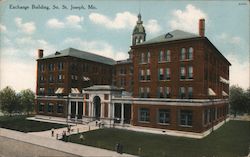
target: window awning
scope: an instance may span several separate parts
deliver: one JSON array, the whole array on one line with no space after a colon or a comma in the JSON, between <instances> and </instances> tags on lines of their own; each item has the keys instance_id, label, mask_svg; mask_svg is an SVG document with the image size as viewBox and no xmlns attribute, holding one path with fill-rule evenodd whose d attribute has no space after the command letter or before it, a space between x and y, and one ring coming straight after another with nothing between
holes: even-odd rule
<instances>
[{"instance_id":1,"label":"window awning","mask_svg":"<svg viewBox=\"0 0 250 157\"><path fill-rule=\"evenodd\" d=\"M224 96L228 96L228 94L224 91L222 91L222 95Z\"/></svg>"},{"instance_id":2,"label":"window awning","mask_svg":"<svg viewBox=\"0 0 250 157\"><path fill-rule=\"evenodd\" d=\"M91 79L88 77L83 77L84 82L85 81L89 81Z\"/></svg>"},{"instance_id":3,"label":"window awning","mask_svg":"<svg viewBox=\"0 0 250 157\"><path fill-rule=\"evenodd\" d=\"M208 88L208 95L211 96L216 96L216 93L210 88Z\"/></svg>"},{"instance_id":4,"label":"window awning","mask_svg":"<svg viewBox=\"0 0 250 157\"><path fill-rule=\"evenodd\" d=\"M79 94L81 92L76 88L71 88L71 93L75 94Z\"/></svg>"},{"instance_id":5,"label":"window awning","mask_svg":"<svg viewBox=\"0 0 250 157\"><path fill-rule=\"evenodd\" d=\"M55 92L55 94L62 94L64 89L65 88L58 88Z\"/></svg>"},{"instance_id":6,"label":"window awning","mask_svg":"<svg viewBox=\"0 0 250 157\"><path fill-rule=\"evenodd\" d=\"M229 80L226 79L221 76L220 77L220 82L227 84L229 84Z\"/></svg>"}]
</instances>

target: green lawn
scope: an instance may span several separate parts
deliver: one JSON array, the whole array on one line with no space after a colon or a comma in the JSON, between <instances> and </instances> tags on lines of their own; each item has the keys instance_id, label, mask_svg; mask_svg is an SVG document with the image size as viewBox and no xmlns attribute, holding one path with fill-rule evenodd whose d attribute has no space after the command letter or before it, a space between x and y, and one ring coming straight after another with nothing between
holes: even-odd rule
<instances>
[{"instance_id":1,"label":"green lawn","mask_svg":"<svg viewBox=\"0 0 250 157\"><path fill-rule=\"evenodd\" d=\"M250 122L244 121L231 121L222 126L222 127L203 139L194 139L162 135L158 135L138 132L134 132L125 130L117 129L112 129L108 128L104 129L96 130L84 133L84 140L85 141L81 142L77 134L70 136L70 141L76 143L98 147L105 148L105 149L114 150L115 144L119 142L119 143L123 144L123 148L124 152L132 154L138 155L138 148L141 148L141 156L150 157L231 157L246 156L248 153L248 148L250 145Z\"/></svg>"},{"instance_id":2,"label":"green lawn","mask_svg":"<svg viewBox=\"0 0 250 157\"><path fill-rule=\"evenodd\" d=\"M66 125L52 123L42 122L37 121L29 120L26 119L26 116L0 116L0 127L3 128L20 131L23 132L37 132L42 131L49 130L53 128L60 128L68 126Z\"/></svg>"}]
</instances>

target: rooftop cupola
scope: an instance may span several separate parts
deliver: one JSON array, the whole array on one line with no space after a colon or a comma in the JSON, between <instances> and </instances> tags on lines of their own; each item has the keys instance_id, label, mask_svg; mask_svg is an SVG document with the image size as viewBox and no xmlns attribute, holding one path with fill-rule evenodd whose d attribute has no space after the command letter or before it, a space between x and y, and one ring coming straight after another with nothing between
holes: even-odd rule
<instances>
[{"instance_id":1,"label":"rooftop cupola","mask_svg":"<svg viewBox=\"0 0 250 157\"><path fill-rule=\"evenodd\" d=\"M138 19L136 25L133 30L132 39L132 45L136 45L136 44L144 42L146 39L146 33L145 29L143 25L143 21L141 19L141 15L139 12L138 17Z\"/></svg>"}]
</instances>

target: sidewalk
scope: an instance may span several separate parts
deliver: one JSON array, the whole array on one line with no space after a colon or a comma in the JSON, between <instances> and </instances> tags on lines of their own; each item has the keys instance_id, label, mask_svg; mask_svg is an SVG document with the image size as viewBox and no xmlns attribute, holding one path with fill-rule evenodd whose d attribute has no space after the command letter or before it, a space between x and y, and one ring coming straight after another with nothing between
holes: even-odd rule
<instances>
[{"instance_id":1,"label":"sidewalk","mask_svg":"<svg viewBox=\"0 0 250 157\"><path fill-rule=\"evenodd\" d=\"M67 142L59 141L61 140L56 140L47 136L47 130L46 133L36 133L38 134L32 133L24 133L16 131L0 128L0 136L1 136L29 143L37 145L56 150L72 154L81 156L96 157L135 157L134 155L124 154L119 154L113 151L98 148L94 147L77 144Z\"/></svg>"}]
</instances>

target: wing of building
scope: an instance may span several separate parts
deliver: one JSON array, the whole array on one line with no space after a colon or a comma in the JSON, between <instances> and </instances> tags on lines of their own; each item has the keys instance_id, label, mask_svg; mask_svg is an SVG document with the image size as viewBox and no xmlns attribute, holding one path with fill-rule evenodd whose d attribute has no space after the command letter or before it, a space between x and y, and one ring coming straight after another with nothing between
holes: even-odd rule
<instances>
[{"instance_id":1,"label":"wing of building","mask_svg":"<svg viewBox=\"0 0 250 157\"><path fill-rule=\"evenodd\" d=\"M137 22L132 34L132 45L129 51L129 58L126 60L118 61L92 53L70 48L56 52L47 56L43 56L43 50L38 49L37 69L36 112L38 116L61 117L68 121L72 121L81 123L93 121L97 119L102 121L106 124L126 124L130 126L139 126L189 132L203 133L226 119L228 115L229 71L230 63L214 45L209 40L205 35L205 19L199 20L199 34L195 34L179 30L174 30L163 34L150 40L146 40L146 31L143 25L140 13Z\"/></svg>"}]
</instances>

